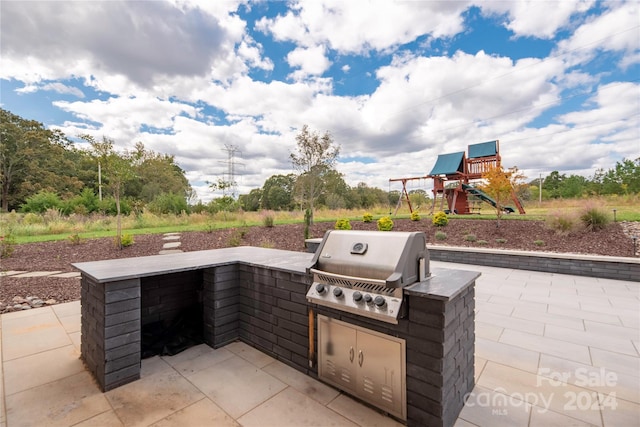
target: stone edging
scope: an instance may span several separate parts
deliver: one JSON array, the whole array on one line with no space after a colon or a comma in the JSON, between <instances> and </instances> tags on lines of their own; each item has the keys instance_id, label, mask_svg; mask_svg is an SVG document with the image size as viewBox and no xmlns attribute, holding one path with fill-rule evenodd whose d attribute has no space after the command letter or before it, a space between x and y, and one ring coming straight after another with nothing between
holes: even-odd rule
<instances>
[{"instance_id":1,"label":"stone edging","mask_svg":"<svg viewBox=\"0 0 640 427\"><path fill-rule=\"evenodd\" d=\"M437 261L518 269L601 278L640 282L640 258L558 253L479 248L427 245L431 260ZM315 251L323 239L306 239L307 248L310 253Z\"/></svg>"}]
</instances>

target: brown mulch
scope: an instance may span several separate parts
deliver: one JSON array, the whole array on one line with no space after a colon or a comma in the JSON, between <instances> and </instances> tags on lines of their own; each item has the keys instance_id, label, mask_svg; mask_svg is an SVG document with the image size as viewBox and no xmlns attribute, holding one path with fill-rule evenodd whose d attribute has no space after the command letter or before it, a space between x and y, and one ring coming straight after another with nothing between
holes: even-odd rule
<instances>
[{"instance_id":1,"label":"brown mulch","mask_svg":"<svg viewBox=\"0 0 640 427\"><path fill-rule=\"evenodd\" d=\"M565 235L559 234L547 227L543 221L503 220L499 224L494 220L452 219L446 227L434 227L428 219L417 221L394 220L394 231L422 231L426 233L428 242L432 244L456 246L510 249L533 251L562 252L616 256L632 256L633 242L619 223L610 224L603 230L592 232L584 230ZM90 239L74 245L67 241L48 242L17 245L11 257L1 260L0 270L49 271L73 272L72 263L110 259L135 257L158 254L166 242L161 234L153 235L136 235L132 246L119 250L114 247L112 238ZM304 252L304 224L289 224L270 227L252 227L244 229L228 229L211 232L185 232L180 235L181 251L191 251L220 248L238 245L258 246ZM43 300L54 299L58 302L65 302L79 299L79 279L54 278L50 277L24 278L1 277L0 282L0 312L7 311L14 297L35 296ZM311 237L322 237L325 231L334 228L334 223L319 223L312 226ZM376 222L367 223L352 221L352 229L376 230ZM446 240L435 240L436 231L446 232ZM470 234L476 235L476 242L467 241ZM500 238L507 241L500 244Z\"/></svg>"}]
</instances>

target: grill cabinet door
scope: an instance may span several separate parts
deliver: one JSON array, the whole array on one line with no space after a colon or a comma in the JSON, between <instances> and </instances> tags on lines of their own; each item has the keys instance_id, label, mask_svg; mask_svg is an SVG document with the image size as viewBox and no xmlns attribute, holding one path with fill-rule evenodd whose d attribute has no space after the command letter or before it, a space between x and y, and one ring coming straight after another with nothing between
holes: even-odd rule
<instances>
[{"instance_id":1,"label":"grill cabinet door","mask_svg":"<svg viewBox=\"0 0 640 427\"><path fill-rule=\"evenodd\" d=\"M357 383L356 394L393 414L403 414L403 365L402 361L404 356L401 343L358 330L357 337L357 347L356 362L359 368L357 372Z\"/></svg>"},{"instance_id":2,"label":"grill cabinet door","mask_svg":"<svg viewBox=\"0 0 640 427\"><path fill-rule=\"evenodd\" d=\"M356 373L357 362L356 355L356 330L333 321L329 318L318 316L319 340L319 347L318 351L319 359L319 376L327 380L344 389L355 391Z\"/></svg>"}]
</instances>

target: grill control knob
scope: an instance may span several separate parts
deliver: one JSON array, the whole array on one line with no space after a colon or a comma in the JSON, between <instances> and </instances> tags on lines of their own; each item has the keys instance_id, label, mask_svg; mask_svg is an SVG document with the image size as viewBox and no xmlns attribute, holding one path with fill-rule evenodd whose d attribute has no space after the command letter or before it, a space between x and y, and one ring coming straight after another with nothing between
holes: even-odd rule
<instances>
[{"instance_id":1,"label":"grill control knob","mask_svg":"<svg viewBox=\"0 0 640 427\"><path fill-rule=\"evenodd\" d=\"M324 284L318 283L315 288L318 293L318 294L322 294L326 292L326 288Z\"/></svg>"},{"instance_id":2,"label":"grill control knob","mask_svg":"<svg viewBox=\"0 0 640 427\"><path fill-rule=\"evenodd\" d=\"M357 291L353 293L353 299L355 302L359 302L361 301L363 297L361 293L358 291Z\"/></svg>"},{"instance_id":3,"label":"grill control knob","mask_svg":"<svg viewBox=\"0 0 640 427\"><path fill-rule=\"evenodd\" d=\"M374 300L374 304L378 307L384 307L386 303L385 299L381 296L376 296Z\"/></svg>"},{"instance_id":4,"label":"grill control knob","mask_svg":"<svg viewBox=\"0 0 640 427\"><path fill-rule=\"evenodd\" d=\"M372 299L371 295L367 294L364 295L364 300L367 304L371 304L372 300Z\"/></svg>"},{"instance_id":5,"label":"grill control knob","mask_svg":"<svg viewBox=\"0 0 640 427\"><path fill-rule=\"evenodd\" d=\"M334 287L333 293L336 298L340 298L343 294L343 292L341 288L337 287L335 289Z\"/></svg>"}]
</instances>

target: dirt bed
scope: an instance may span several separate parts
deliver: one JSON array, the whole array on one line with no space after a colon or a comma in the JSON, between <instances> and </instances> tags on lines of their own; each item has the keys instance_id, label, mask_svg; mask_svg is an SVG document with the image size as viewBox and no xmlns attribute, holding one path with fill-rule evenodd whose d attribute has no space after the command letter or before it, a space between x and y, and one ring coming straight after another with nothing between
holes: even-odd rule
<instances>
[{"instance_id":1,"label":"dirt bed","mask_svg":"<svg viewBox=\"0 0 640 427\"><path fill-rule=\"evenodd\" d=\"M611 256L633 256L633 243L631 235L638 230L637 223L626 224L614 223L597 232L583 231L562 235L550 229L541 221L503 220L499 224L494 220L452 219L446 227L434 227L429 220L414 221L404 220L394 220L394 231L425 231L429 244L455 246L606 255ZM71 263L110 259L136 257L159 254L166 242L161 234L155 235L136 235L132 246L119 250L114 247L112 238L84 240L79 244L72 244L68 241L49 242L17 245L12 256L1 261L1 271L52 271L69 272L74 271ZM211 232L186 232L180 234L180 250L193 251L244 245L299 251L305 251L304 240L304 227L301 223L270 227L251 227L243 229L228 229ZM5 276L0 279L0 312L11 311L17 298L36 297L41 300L59 303L80 299L79 279L45 277L19 278ZM334 223L319 223L312 226L311 237L322 237L325 231L334 228ZM352 229L376 230L376 222L366 223L353 221ZM446 239L438 240L435 236L438 231L446 233Z\"/></svg>"}]
</instances>

